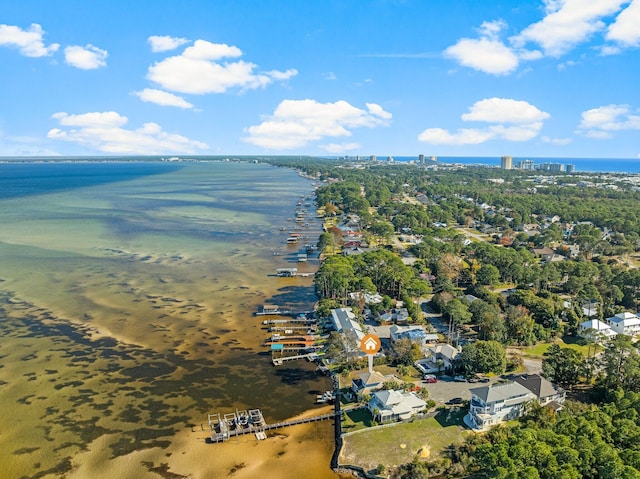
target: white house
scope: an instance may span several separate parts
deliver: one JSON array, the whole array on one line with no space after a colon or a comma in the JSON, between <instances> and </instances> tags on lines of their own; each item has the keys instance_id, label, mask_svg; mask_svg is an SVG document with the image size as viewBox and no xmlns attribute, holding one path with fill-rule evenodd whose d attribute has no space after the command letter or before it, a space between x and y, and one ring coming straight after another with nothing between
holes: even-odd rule
<instances>
[{"instance_id":1,"label":"white house","mask_svg":"<svg viewBox=\"0 0 640 479\"><path fill-rule=\"evenodd\" d=\"M640 318L635 314L628 312L622 312L624 313L619 313L612 317L605 319L605 322L618 334L624 334L630 336L640 335Z\"/></svg>"},{"instance_id":2,"label":"white house","mask_svg":"<svg viewBox=\"0 0 640 479\"><path fill-rule=\"evenodd\" d=\"M580 323L578 329L578 335L586 339L594 340L595 339L604 339L602 340L610 339L618 334L607 324L597 319L592 319Z\"/></svg>"},{"instance_id":3,"label":"white house","mask_svg":"<svg viewBox=\"0 0 640 479\"><path fill-rule=\"evenodd\" d=\"M511 382L500 384L470 389L471 397L469 414L465 418L468 425L474 429L479 430L485 430L499 423L520 417L524 412L526 404L535 399L534 394L528 389L522 385L516 382Z\"/></svg>"},{"instance_id":4,"label":"white house","mask_svg":"<svg viewBox=\"0 0 640 479\"><path fill-rule=\"evenodd\" d=\"M426 402L412 392L403 392L395 390L383 390L374 392L367 406L377 422L386 422L396 420L407 420L426 408Z\"/></svg>"},{"instance_id":5,"label":"white house","mask_svg":"<svg viewBox=\"0 0 640 479\"><path fill-rule=\"evenodd\" d=\"M543 406L553 404L560 406L565 402L566 392L539 375L519 375L511 382L476 388L469 390L472 396L469 413L465 418L467 425L476 430L485 430L499 423L517 418L523 415L529 402L536 400Z\"/></svg>"}]
</instances>

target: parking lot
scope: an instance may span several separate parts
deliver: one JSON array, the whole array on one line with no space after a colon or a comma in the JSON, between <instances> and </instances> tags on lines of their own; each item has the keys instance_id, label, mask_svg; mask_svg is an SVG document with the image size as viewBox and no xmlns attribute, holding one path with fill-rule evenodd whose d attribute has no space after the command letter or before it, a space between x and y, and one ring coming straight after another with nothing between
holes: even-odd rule
<instances>
[{"instance_id":1,"label":"parking lot","mask_svg":"<svg viewBox=\"0 0 640 479\"><path fill-rule=\"evenodd\" d=\"M480 383L458 382L453 381L453 378L449 376L443 376L438 378L438 383L429 383L421 382L419 386L426 388L429 393L429 397L439 404L445 403L451 399L459 396L465 400L471 400L471 395L469 391L471 389L491 385L488 383Z\"/></svg>"}]
</instances>

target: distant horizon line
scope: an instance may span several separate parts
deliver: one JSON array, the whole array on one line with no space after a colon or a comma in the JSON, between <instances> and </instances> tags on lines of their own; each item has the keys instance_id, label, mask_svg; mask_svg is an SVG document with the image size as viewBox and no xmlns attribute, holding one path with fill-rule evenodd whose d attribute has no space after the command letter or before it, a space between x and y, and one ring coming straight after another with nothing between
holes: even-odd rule
<instances>
[{"instance_id":1,"label":"distant horizon line","mask_svg":"<svg viewBox=\"0 0 640 479\"><path fill-rule=\"evenodd\" d=\"M0 161L6 160L27 159L34 160L43 159L50 160L105 158L115 159L120 158L195 159L208 158L232 159L253 158L313 158L329 160L359 159L366 159L376 156L379 161L384 161L388 158L413 158L418 159L420 155L323 155L301 154L228 154L202 155L158 154L150 155L137 154L117 155L99 155L95 154L79 155L22 155L0 156ZM626 157L618 157L558 156L521 156L505 155L495 156L491 155L485 156L458 155L452 156L428 155L424 154L424 159L430 162L432 157L439 158L462 158L495 159L499 160L504 156L510 156L515 159L525 158L530 159L582 160L621 160L640 161L640 158Z\"/></svg>"}]
</instances>

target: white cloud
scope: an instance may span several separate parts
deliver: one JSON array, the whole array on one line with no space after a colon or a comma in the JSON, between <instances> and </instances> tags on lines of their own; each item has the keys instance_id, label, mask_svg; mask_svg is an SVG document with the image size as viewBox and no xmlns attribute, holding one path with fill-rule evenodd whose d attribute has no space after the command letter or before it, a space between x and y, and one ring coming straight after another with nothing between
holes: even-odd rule
<instances>
[{"instance_id":1,"label":"white cloud","mask_svg":"<svg viewBox=\"0 0 640 479\"><path fill-rule=\"evenodd\" d=\"M618 54L622 52L622 50L619 46L605 45L600 48L600 51L601 55L605 56Z\"/></svg>"},{"instance_id":2,"label":"white cloud","mask_svg":"<svg viewBox=\"0 0 640 479\"><path fill-rule=\"evenodd\" d=\"M365 103L366 106L370 114L376 117L378 117L384 120L389 120L392 118L392 114L384 110L380 105L373 103Z\"/></svg>"},{"instance_id":3,"label":"white cloud","mask_svg":"<svg viewBox=\"0 0 640 479\"><path fill-rule=\"evenodd\" d=\"M334 143L325 145L321 145L320 148L321 148L329 153L336 154L340 154L355 150L361 148L361 145L358 143L346 143L342 144Z\"/></svg>"},{"instance_id":4,"label":"white cloud","mask_svg":"<svg viewBox=\"0 0 640 479\"><path fill-rule=\"evenodd\" d=\"M95 69L106 66L106 59L108 55L108 52L92 45L90 43L84 47L80 46L69 46L64 49L65 59L66 63L77 68L86 70Z\"/></svg>"},{"instance_id":5,"label":"white cloud","mask_svg":"<svg viewBox=\"0 0 640 479\"><path fill-rule=\"evenodd\" d=\"M536 107L525 101L494 97L478 101L469 108L469 112L462 115L461 118L465 121L479 121L495 123L530 123L540 121L549 118L549 114L540 110Z\"/></svg>"},{"instance_id":6,"label":"white cloud","mask_svg":"<svg viewBox=\"0 0 640 479\"><path fill-rule=\"evenodd\" d=\"M478 129L460 129L455 133L451 133L441 128L430 128L425 130L418 136L418 140L425 143L438 145L441 144L462 145L477 144L483 143L491 139L492 137L491 133L485 129L485 131Z\"/></svg>"},{"instance_id":7,"label":"white cloud","mask_svg":"<svg viewBox=\"0 0 640 479\"><path fill-rule=\"evenodd\" d=\"M418 136L418 140L430 144L441 144L462 145L479 144L490 140L499 139L518 142L531 140L537 136L543 127L543 121L551 116L525 101L501 98L491 98L478 101L469 108L469 112L460 116L463 121L472 121L490 123L489 126L478 128L462 128L453 133L441 128L427 128Z\"/></svg>"},{"instance_id":8,"label":"white cloud","mask_svg":"<svg viewBox=\"0 0 640 479\"><path fill-rule=\"evenodd\" d=\"M323 72L322 75L323 79L331 81L336 80L337 78L334 72Z\"/></svg>"},{"instance_id":9,"label":"white cloud","mask_svg":"<svg viewBox=\"0 0 640 479\"><path fill-rule=\"evenodd\" d=\"M216 44L203 40L196 40L193 46L187 47L184 51L182 55L189 58L201 60L219 60L228 57L234 58L242 56L242 52L239 48L225 44Z\"/></svg>"},{"instance_id":10,"label":"white cloud","mask_svg":"<svg viewBox=\"0 0 640 479\"><path fill-rule=\"evenodd\" d=\"M306 100L285 100L280 103L272 115L260 124L245 128L246 137L242 140L265 148L276 149L288 149L302 147L311 142L321 140L327 137L350 137L352 128L385 126L391 118L391 114L383 110L379 105L372 103L366 103L367 110L360 109L343 100L332 103L321 103L308 99Z\"/></svg>"},{"instance_id":11,"label":"white cloud","mask_svg":"<svg viewBox=\"0 0 640 479\"><path fill-rule=\"evenodd\" d=\"M572 60L568 60L568 61L561 63L558 64L557 67L560 71L564 70L568 68L577 66L579 63L576 61Z\"/></svg>"},{"instance_id":12,"label":"white cloud","mask_svg":"<svg viewBox=\"0 0 640 479\"><path fill-rule=\"evenodd\" d=\"M52 118L57 119L61 125L66 126L95 127L116 127L124 125L128 120L127 118L113 111L109 111L107 112L94 112L82 114L72 115L65 112L59 112L52 115Z\"/></svg>"},{"instance_id":13,"label":"white cloud","mask_svg":"<svg viewBox=\"0 0 640 479\"><path fill-rule=\"evenodd\" d=\"M78 127L76 128L52 128L46 136L51 139L72 142L103 152L115 154L142 154L142 155L195 153L210 148L204 143L189 139L181 135L168 133L155 123L146 123L138 129L130 130L123 128L129 119L115 112L94 112L75 115L70 115L64 112L55 113L52 118L57 119L61 127Z\"/></svg>"},{"instance_id":14,"label":"white cloud","mask_svg":"<svg viewBox=\"0 0 640 479\"><path fill-rule=\"evenodd\" d=\"M560 57L580 44L590 40L596 33L605 31L608 18L617 13L630 0L543 0L545 5L545 14L541 21L530 24L519 33L508 38L507 42L500 39L499 35L506 27L505 21L484 22L478 29L479 39L463 38L443 52L445 56L452 58L464 66L495 75L503 75L510 74L518 68L520 62L536 60L547 56ZM618 42L617 46L602 46L598 48L604 56L620 52L620 46L640 46L640 0L633 0L628 8L620 13L605 36L608 40ZM537 46L531 49L532 44Z\"/></svg>"},{"instance_id":15,"label":"white cloud","mask_svg":"<svg viewBox=\"0 0 640 479\"><path fill-rule=\"evenodd\" d=\"M170 57L156 63L149 68L147 78L160 85L165 89L182 93L200 94L213 93L223 93L232 88L238 88L242 90L253 89L266 86L276 80L286 80L297 74L297 70L291 69L282 72L274 70L262 73L255 73L256 65L242 60L219 62L224 59L241 57L242 52L238 47L221 44L216 44L202 40L197 40L193 45L185 49L182 54Z\"/></svg>"},{"instance_id":16,"label":"white cloud","mask_svg":"<svg viewBox=\"0 0 640 479\"><path fill-rule=\"evenodd\" d=\"M571 143L573 139L569 138L552 138L548 136L542 136L541 138L542 142L547 143L554 145L563 146Z\"/></svg>"},{"instance_id":17,"label":"white cloud","mask_svg":"<svg viewBox=\"0 0 640 479\"><path fill-rule=\"evenodd\" d=\"M628 7L619 14L613 24L610 25L606 36L606 40L614 41L624 45L632 46L636 46L640 45L640 0L633 0Z\"/></svg>"},{"instance_id":18,"label":"white cloud","mask_svg":"<svg viewBox=\"0 0 640 479\"><path fill-rule=\"evenodd\" d=\"M560 56L591 37L595 33L604 29L605 25L601 18L615 14L627 0L545 0L546 10L546 16L540 21L530 25L519 34L510 39L516 47L522 46L528 42L533 42L541 46L547 55Z\"/></svg>"},{"instance_id":19,"label":"white cloud","mask_svg":"<svg viewBox=\"0 0 640 479\"><path fill-rule=\"evenodd\" d=\"M59 44L52 44L45 46L43 40L44 32L39 24L31 24L27 30L23 30L17 26L0 24L0 46L6 46L18 48L21 54L30 57L36 57L49 56L58 50Z\"/></svg>"},{"instance_id":20,"label":"white cloud","mask_svg":"<svg viewBox=\"0 0 640 479\"><path fill-rule=\"evenodd\" d=\"M165 91L146 88L141 91L134 92L135 95L139 97L143 101L153 103L163 106L172 106L185 109L193 108L193 104L187 102L184 98Z\"/></svg>"},{"instance_id":21,"label":"white cloud","mask_svg":"<svg viewBox=\"0 0 640 479\"><path fill-rule=\"evenodd\" d=\"M584 111L581 116L581 122L578 128L578 132L588 137L602 139L613 138L612 132L624 130L640 130L640 116L631 112L629 105L621 105L612 104Z\"/></svg>"},{"instance_id":22,"label":"white cloud","mask_svg":"<svg viewBox=\"0 0 640 479\"><path fill-rule=\"evenodd\" d=\"M512 72L518 67L519 61L517 55L508 47L498 40L489 38L471 39L467 38L463 38L454 45L449 47L444 51L444 55L457 60L461 65L475 69L487 73L499 75L508 74Z\"/></svg>"},{"instance_id":23,"label":"white cloud","mask_svg":"<svg viewBox=\"0 0 640 479\"><path fill-rule=\"evenodd\" d=\"M265 72L266 75L274 79L275 80L287 80L294 76L298 74L298 71L295 69L289 69L283 72L275 70Z\"/></svg>"},{"instance_id":24,"label":"white cloud","mask_svg":"<svg viewBox=\"0 0 640 479\"><path fill-rule=\"evenodd\" d=\"M483 22L478 30L479 34L483 37L486 37L492 39L496 39L501 31L507 27L507 23L502 20L498 20L490 22Z\"/></svg>"},{"instance_id":25,"label":"white cloud","mask_svg":"<svg viewBox=\"0 0 640 479\"><path fill-rule=\"evenodd\" d=\"M184 38L175 37L167 36L150 36L148 39L148 43L150 44L152 52L161 52L173 50L189 42L189 40Z\"/></svg>"}]
</instances>

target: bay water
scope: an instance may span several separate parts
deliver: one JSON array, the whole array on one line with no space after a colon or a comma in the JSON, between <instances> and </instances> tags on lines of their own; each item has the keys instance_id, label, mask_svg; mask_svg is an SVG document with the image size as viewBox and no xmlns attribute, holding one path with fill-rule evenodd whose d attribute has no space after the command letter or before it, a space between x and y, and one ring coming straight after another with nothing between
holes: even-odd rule
<instances>
[{"instance_id":1,"label":"bay water","mask_svg":"<svg viewBox=\"0 0 640 479\"><path fill-rule=\"evenodd\" d=\"M267 334L254 314L263 302L299 309L309 309L315 300L311 277L276 278L275 268L294 266L295 247L287 246L281 227L288 228L299 198L312 194L312 182L289 169L247 162L99 162L89 163L0 163L0 478L104 478L333 477L328 464L334 447L332 422L291 427L260 443L250 436L219 444L207 444L207 414L260 407L268 422L325 411L313 404L316 394L330 387L328 379L318 375L310 362L292 362L276 368L263 344ZM318 266L311 261L301 269L311 272Z\"/></svg>"}]
</instances>

